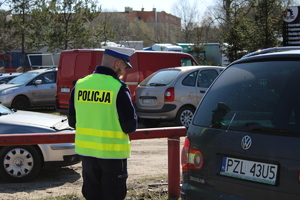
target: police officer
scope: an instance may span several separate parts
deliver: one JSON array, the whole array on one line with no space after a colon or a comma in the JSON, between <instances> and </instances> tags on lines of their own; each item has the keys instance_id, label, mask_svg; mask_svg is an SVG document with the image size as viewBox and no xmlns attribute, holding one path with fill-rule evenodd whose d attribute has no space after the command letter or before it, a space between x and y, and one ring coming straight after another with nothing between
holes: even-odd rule
<instances>
[{"instance_id":1,"label":"police officer","mask_svg":"<svg viewBox=\"0 0 300 200\"><path fill-rule=\"evenodd\" d=\"M123 81L118 78L125 73L125 68L133 68L129 62L130 56L136 51L130 48L112 47L103 47L105 50L102 59L101 66L97 66L95 72L83 78L78 80L71 94L68 115L69 125L76 128L75 143L75 152L82 156L82 173L83 179L82 194L88 200L123 200L126 196L127 189L126 182L128 176L127 169L127 158L130 157L130 142L128 134L134 132L137 127L137 117L131 99L129 90Z\"/></svg>"}]
</instances>

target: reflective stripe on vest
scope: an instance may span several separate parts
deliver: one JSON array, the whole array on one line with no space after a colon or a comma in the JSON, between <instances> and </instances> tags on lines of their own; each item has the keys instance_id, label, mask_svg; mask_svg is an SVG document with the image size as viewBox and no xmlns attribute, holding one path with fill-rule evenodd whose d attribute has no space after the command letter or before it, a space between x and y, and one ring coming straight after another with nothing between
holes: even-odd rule
<instances>
[{"instance_id":1,"label":"reflective stripe on vest","mask_svg":"<svg viewBox=\"0 0 300 200\"><path fill-rule=\"evenodd\" d=\"M93 74L79 80L76 84L75 91L76 124L75 149L77 154L102 158L126 158L130 157L130 143L129 136L123 132L119 122L116 106L116 100L118 92L121 86L121 83L112 77L107 75Z\"/></svg>"}]
</instances>

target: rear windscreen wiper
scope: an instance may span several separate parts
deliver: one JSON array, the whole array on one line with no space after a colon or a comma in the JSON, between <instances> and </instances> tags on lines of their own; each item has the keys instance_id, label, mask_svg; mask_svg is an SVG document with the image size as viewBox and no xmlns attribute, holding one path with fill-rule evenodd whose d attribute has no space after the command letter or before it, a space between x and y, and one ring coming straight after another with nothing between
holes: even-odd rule
<instances>
[{"instance_id":1,"label":"rear windscreen wiper","mask_svg":"<svg viewBox=\"0 0 300 200\"><path fill-rule=\"evenodd\" d=\"M257 123L251 122L247 123L246 122L245 127L246 127L250 130L255 131L260 131L273 132L288 133L297 133L295 132L284 129L272 127L269 127L263 126Z\"/></svg>"}]
</instances>

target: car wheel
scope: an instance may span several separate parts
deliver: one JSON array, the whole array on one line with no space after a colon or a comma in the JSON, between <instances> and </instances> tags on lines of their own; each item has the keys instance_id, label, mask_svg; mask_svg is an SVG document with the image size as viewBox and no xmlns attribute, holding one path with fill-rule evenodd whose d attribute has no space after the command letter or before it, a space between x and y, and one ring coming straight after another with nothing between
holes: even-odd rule
<instances>
[{"instance_id":1,"label":"car wheel","mask_svg":"<svg viewBox=\"0 0 300 200\"><path fill-rule=\"evenodd\" d=\"M9 181L16 182L26 182L31 180L35 178L39 173L41 169L42 163L42 157L36 148L32 146L5 146L0 151L0 175L5 179Z\"/></svg>"},{"instance_id":2,"label":"car wheel","mask_svg":"<svg viewBox=\"0 0 300 200\"><path fill-rule=\"evenodd\" d=\"M147 128L154 128L159 126L160 122L160 120L154 119L148 119L143 118L139 119L142 124Z\"/></svg>"},{"instance_id":3,"label":"car wheel","mask_svg":"<svg viewBox=\"0 0 300 200\"><path fill-rule=\"evenodd\" d=\"M175 120L175 124L179 126L184 126L188 128L192 120L195 110L195 109L189 106L185 106L181 108L180 108L176 116Z\"/></svg>"},{"instance_id":4,"label":"car wheel","mask_svg":"<svg viewBox=\"0 0 300 200\"><path fill-rule=\"evenodd\" d=\"M26 97L22 96L18 96L13 100L12 104L12 108L14 108L18 110L28 110L30 106L29 100Z\"/></svg>"}]
</instances>

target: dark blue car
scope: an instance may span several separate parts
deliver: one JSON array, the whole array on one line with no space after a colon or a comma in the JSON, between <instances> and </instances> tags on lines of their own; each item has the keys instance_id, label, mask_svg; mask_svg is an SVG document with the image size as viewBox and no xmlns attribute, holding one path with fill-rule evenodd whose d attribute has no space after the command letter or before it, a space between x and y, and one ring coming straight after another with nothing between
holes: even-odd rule
<instances>
[{"instance_id":1,"label":"dark blue car","mask_svg":"<svg viewBox=\"0 0 300 200\"><path fill-rule=\"evenodd\" d=\"M249 200L286 199L300 199L300 89L300 50L282 50L277 52L267 53L268 51L262 53L252 54L233 63L226 68L210 87L197 108L192 123L189 127L182 152L182 169L183 181L181 189L181 200L194 199L227 199L236 200L245 199Z\"/></svg>"}]
</instances>

